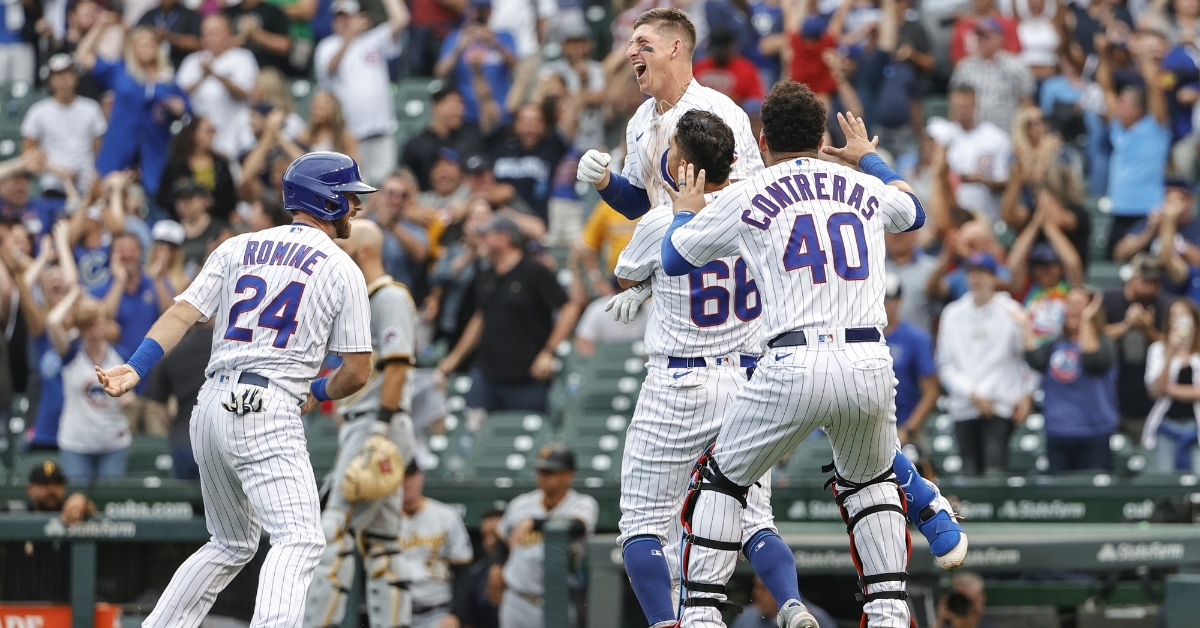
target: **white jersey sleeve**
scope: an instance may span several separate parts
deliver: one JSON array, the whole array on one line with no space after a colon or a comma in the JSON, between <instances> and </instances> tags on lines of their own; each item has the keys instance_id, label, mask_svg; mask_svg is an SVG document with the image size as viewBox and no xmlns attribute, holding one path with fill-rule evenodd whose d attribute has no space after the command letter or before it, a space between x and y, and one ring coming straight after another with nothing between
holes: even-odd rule
<instances>
[{"instance_id":1,"label":"white jersey sleeve","mask_svg":"<svg viewBox=\"0 0 1200 628\"><path fill-rule=\"evenodd\" d=\"M721 195L717 201L702 210L687 223L677 228L672 234L671 240L673 245L683 258L697 268L715 259L735 255L739 252L741 206L746 206L746 201L735 187Z\"/></svg>"},{"instance_id":2,"label":"white jersey sleeve","mask_svg":"<svg viewBox=\"0 0 1200 628\"><path fill-rule=\"evenodd\" d=\"M348 257L332 260L340 262L334 275L336 284L342 287L342 306L334 319L330 338L329 351L341 353L368 353L372 351L370 332L370 305L363 275Z\"/></svg>"},{"instance_id":3,"label":"white jersey sleeve","mask_svg":"<svg viewBox=\"0 0 1200 628\"><path fill-rule=\"evenodd\" d=\"M651 277L660 265L662 239L670 223L670 211L651 211L636 224L632 237L620 254L614 273L619 278L640 282Z\"/></svg>"},{"instance_id":4,"label":"white jersey sleeve","mask_svg":"<svg viewBox=\"0 0 1200 628\"><path fill-rule=\"evenodd\" d=\"M225 241L208 257L200 272L185 291L174 298L176 302L186 302L194 306L202 315L201 321L207 321L215 314L219 306L229 273L230 259L236 249L240 249L246 237L235 237Z\"/></svg>"},{"instance_id":5,"label":"white jersey sleeve","mask_svg":"<svg viewBox=\"0 0 1200 628\"><path fill-rule=\"evenodd\" d=\"M880 203L880 210L886 221L884 226L888 232L898 233L910 230L917 224L918 215L923 214L923 209L915 195L902 191L895 187L883 184L877 192Z\"/></svg>"}]
</instances>

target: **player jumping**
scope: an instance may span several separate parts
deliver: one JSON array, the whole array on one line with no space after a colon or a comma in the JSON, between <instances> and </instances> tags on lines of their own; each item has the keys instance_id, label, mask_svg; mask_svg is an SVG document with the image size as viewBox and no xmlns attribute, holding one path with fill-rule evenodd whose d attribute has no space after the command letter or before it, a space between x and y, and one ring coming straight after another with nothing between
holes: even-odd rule
<instances>
[{"instance_id":1,"label":"player jumping","mask_svg":"<svg viewBox=\"0 0 1200 628\"><path fill-rule=\"evenodd\" d=\"M662 239L674 217L668 204L651 210L636 226L632 239L621 253L615 272L621 287L636 290L652 289L657 299L647 324L646 347L649 358L648 373L627 432L622 468L620 536L625 567L651 628L666 628L677 624L671 581L680 577L677 554L678 530L672 527L696 460L717 435L725 409L746 381L746 370L755 364L761 332L758 320L762 307L754 284L741 257L733 256L714 260L684 277L667 277L661 265ZM770 502L770 471L749 491L739 546L779 604L779 625L785 628L816 628L817 624L800 601L794 557L775 529ZM719 117L709 111L693 110L681 114L667 154L667 168L676 172L680 164L693 164L707 173L706 200L713 201L727 188L735 149L735 135ZM683 605L718 603L715 598L690 598ZM684 576L682 586L687 590L701 585Z\"/></svg>"},{"instance_id":2,"label":"player jumping","mask_svg":"<svg viewBox=\"0 0 1200 628\"><path fill-rule=\"evenodd\" d=\"M233 237L214 250L193 283L157 321L127 364L96 372L108 395L119 396L131 390L196 321L216 316L212 353L191 422L192 444L201 475L201 488L210 540L180 566L143 626L148 627L199 627L218 595L256 553L264 528L272 542L264 564L251 625L257 627L290 627L299 625L304 612L306 593L325 546L314 474L309 458L301 414L321 401L348 396L363 387L371 370L370 306L362 273L332 239L351 236L351 219L362 206L357 195L376 191L362 181L357 163L340 153L318 152L304 155L291 164L283 176L285 208L293 212L293 224ZM344 363L329 376L313 380L328 351L341 354Z\"/></svg>"},{"instance_id":3,"label":"player jumping","mask_svg":"<svg viewBox=\"0 0 1200 628\"><path fill-rule=\"evenodd\" d=\"M763 105L760 144L767 168L705 209L703 173L680 172L680 193L673 193L675 218L663 239L662 262L667 275L686 275L711 260L740 253L758 283L763 303L766 350L753 377L730 406L698 487L688 495L685 508L691 529L690 560L683 567L690 579L706 586L689 591L691 597L724 598L716 589L731 577L737 554L719 546L740 541L742 516L751 484L818 427L827 432L834 452L836 498L851 538L851 552L860 571L867 625L903 628L910 622L905 590L908 544L903 491L892 470L895 453L894 378L889 351L883 342L884 232L920 229L926 216L912 189L879 158L860 118L838 116L848 141L845 149L822 148L825 108L807 87L787 80L775 86ZM717 609L697 604L697 612L683 614L682 626L720 626ZM820 151L861 167L864 172L816 159Z\"/></svg>"},{"instance_id":4,"label":"player jumping","mask_svg":"<svg viewBox=\"0 0 1200 628\"><path fill-rule=\"evenodd\" d=\"M627 125L626 154L622 175L610 174L611 155L590 149L579 159L577 179L593 184L610 206L630 219L638 218L654 207L670 202L666 190L673 184L672 175L666 168L668 144L680 117L689 110L697 109L714 113L732 129L735 137L735 160L729 177L733 181L745 180L762 169L763 165L746 113L724 94L701 85L693 79L692 58L697 39L695 27L683 11L672 8L657 8L645 12L637 19L626 53L634 69L639 87L650 98L642 104Z\"/></svg>"},{"instance_id":5,"label":"player jumping","mask_svg":"<svg viewBox=\"0 0 1200 628\"><path fill-rule=\"evenodd\" d=\"M414 432L407 410L411 402L411 387L406 384L416 351L417 311L408 290L384 272L382 254L384 241L381 229L370 220L353 220L351 236L338 244L360 268L367 284L371 318L372 373L365 386L357 393L344 399L337 410L345 419L339 430L339 452L325 489L327 493L322 521L327 546L308 592L304 626L314 628L340 625L345 614L348 594L355 577L354 551L362 552L367 580L366 590L370 628L389 628L412 625L412 603L408 588L411 577L399 544L403 492L390 484L380 487L383 497L360 493L362 485L372 483L380 473L392 477L397 486L409 461L413 460ZM377 447L388 448L381 438L397 446L399 456L394 460L369 460Z\"/></svg>"}]
</instances>

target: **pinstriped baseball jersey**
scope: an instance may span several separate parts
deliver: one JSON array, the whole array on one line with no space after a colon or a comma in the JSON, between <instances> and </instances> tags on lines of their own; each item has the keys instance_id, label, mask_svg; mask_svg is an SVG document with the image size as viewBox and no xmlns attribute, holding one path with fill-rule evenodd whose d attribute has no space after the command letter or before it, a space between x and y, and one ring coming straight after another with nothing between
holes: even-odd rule
<instances>
[{"instance_id":1,"label":"pinstriped baseball jersey","mask_svg":"<svg viewBox=\"0 0 1200 628\"><path fill-rule=\"evenodd\" d=\"M366 353L371 351L370 309L364 277L352 260L321 229L289 224L231 238L214 251L195 280L176 300L189 302L199 310L205 320L216 316L212 353L205 375L222 370L253 371L298 397L304 393L328 352Z\"/></svg>"},{"instance_id":2,"label":"pinstriped baseball jersey","mask_svg":"<svg viewBox=\"0 0 1200 628\"><path fill-rule=\"evenodd\" d=\"M808 157L780 163L725 191L719 198L672 234L672 243L684 258L694 265L704 265L710 260L740 253L756 280L765 308L763 319L765 340L795 329L886 326L884 306L885 260L884 231L899 232L911 227L916 221L918 206L915 197L848 167Z\"/></svg>"},{"instance_id":3,"label":"pinstriped baseball jersey","mask_svg":"<svg viewBox=\"0 0 1200 628\"><path fill-rule=\"evenodd\" d=\"M439 501L426 498L421 509L411 515L404 515L401 520L399 542L403 558L409 565L411 581L409 589L415 607L430 607L450 603L452 596L451 565L469 564L474 556L470 538L461 516L455 508Z\"/></svg>"},{"instance_id":4,"label":"pinstriped baseball jersey","mask_svg":"<svg viewBox=\"0 0 1200 628\"><path fill-rule=\"evenodd\" d=\"M654 208L640 220L629 243L620 254L615 272L618 277L640 282L652 277L653 302L644 336L648 355L688 357L719 356L738 352L758 354L761 330L758 320L762 309L755 283L750 277L745 262L738 256L725 257L713 261L685 276L673 277L665 275L661 262L662 239L673 218L670 205ZM712 204L720 192L706 195L706 199Z\"/></svg>"},{"instance_id":5,"label":"pinstriped baseball jersey","mask_svg":"<svg viewBox=\"0 0 1200 628\"><path fill-rule=\"evenodd\" d=\"M729 179L734 182L748 179L764 168L757 142L752 132L747 114L726 95L692 81L676 105L663 114L658 114L657 103L653 98L644 101L627 125L626 142L627 154L622 173L634 185L647 190L652 208L670 202L666 187L675 174L666 172L666 156L670 139L675 132L678 120L686 112L695 109L712 112L724 121L732 130L735 138L735 159Z\"/></svg>"},{"instance_id":6,"label":"pinstriped baseball jersey","mask_svg":"<svg viewBox=\"0 0 1200 628\"><path fill-rule=\"evenodd\" d=\"M371 283L367 288L370 304L372 344L373 348L372 363L378 366L389 360L401 360L413 365L416 353L416 332L418 317L415 305L408 290L404 285L394 281L390 276L384 275ZM366 384L359 391L339 402L338 412L343 415L377 411L380 407L380 397L382 386L382 372L381 367L372 369ZM412 387L410 378L406 378L400 401L400 409L406 411L411 407Z\"/></svg>"}]
</instances>

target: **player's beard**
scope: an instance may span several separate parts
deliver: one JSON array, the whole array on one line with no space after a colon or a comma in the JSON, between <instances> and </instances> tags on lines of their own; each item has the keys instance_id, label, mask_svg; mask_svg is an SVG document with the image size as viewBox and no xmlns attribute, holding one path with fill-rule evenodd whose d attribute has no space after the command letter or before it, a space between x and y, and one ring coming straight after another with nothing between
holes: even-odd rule
<instances>
[{"instance_id":1,"label":"player's beard","mask_svg":"<svg viewBox=\"0 0 1200 628\"><path fill-rule=\"evenodd\" d=\"M351 233L351 224L349 215L344 215L334 220L333 224L335 228L335 234L337 239L345 239L350 237Z\"/></svg>"}]
</instances>

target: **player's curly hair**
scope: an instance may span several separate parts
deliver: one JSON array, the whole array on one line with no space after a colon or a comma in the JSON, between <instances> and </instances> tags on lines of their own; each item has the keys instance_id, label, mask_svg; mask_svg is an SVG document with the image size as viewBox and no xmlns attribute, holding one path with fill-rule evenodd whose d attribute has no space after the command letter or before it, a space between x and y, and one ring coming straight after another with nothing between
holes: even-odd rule
<instances>
[{"instance_id":1,"label":"player's curly hair","mask_svg":"<svg viewBox=\"0 0 1200 628\"><path fill-rule=\"evenodd\" d=\"M808 86L790 80L778 82L766 97L761 109L762 130L771 151L783 153L814 151L818 149L826 127L826 108Z\"/></svg>"},{"instance_id":2,"label":"player's curly hair","mask_svg":"<svg viewBox=\"0 0 1200 628\"><path fill-rule=\"evenodd\" d=\"M675 138L676 148L680 157L684 160L694 165L697 170L702 169L706 171L706 182L721 184L728 180L734 159L735 147L735 140L733 132L727 124L712 112L692 109L683 114L677 123Z\"/></svg>"}]
</instances>

